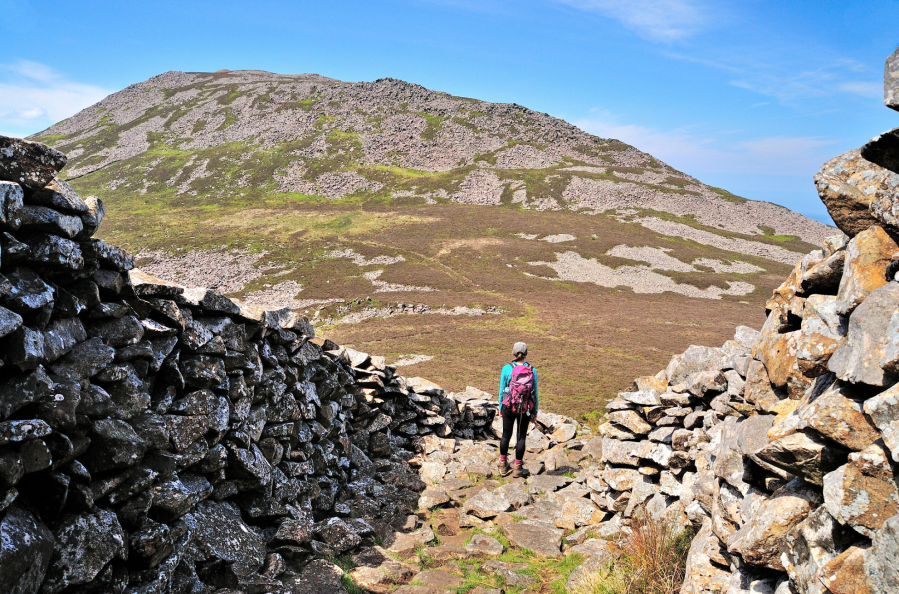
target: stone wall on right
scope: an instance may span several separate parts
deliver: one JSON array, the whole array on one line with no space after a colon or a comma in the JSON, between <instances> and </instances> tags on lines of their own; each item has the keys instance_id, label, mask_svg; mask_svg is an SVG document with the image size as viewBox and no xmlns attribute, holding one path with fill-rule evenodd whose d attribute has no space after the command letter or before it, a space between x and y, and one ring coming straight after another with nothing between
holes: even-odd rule
<instances>
[{"instance_id":1,"label":"stone wall on right","mask_svg":"<svg viewBox=\"0 0 899 594\"><path fill-rule=\"evenodd\" d=\"M688 558L683 594L886 594L899 592L899 263L899 127L825 164L814 179L820 196L843 235L827 239L822 249L805 256L767 303L768 318L760 332L740 326L733 340L718 348L692 346L655 376L640 378L608 406L607 423L600 427L604 467L593 486L604 491L606 506L626 525L636 513L665 519L697 530ZM887 61L885 71L885 104L899 111L899 49Z\"/></svg>"}]
</instances>

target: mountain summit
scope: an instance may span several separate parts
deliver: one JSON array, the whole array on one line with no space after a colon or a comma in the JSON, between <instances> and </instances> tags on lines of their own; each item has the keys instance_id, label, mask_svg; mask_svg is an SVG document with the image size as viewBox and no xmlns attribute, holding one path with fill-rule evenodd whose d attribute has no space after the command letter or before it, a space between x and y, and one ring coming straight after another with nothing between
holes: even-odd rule
<instances>
[{"instance_id":1,"label":"mountain summit","mask_svg":"<svg viewBox=\"0 0 899 594\"><path fill-rule=\"evenodd\" d=\"M259 71L221 71L213 73L168 72L131 86L34 137L69 153L68 177L79 177L102 171L113 187L152 193L173 187L178 195L213 191L234 195L250 190L341 198L350 197L401 198L422 202L445 201L483 205L520 204L526 208L596 212L625 208L649 209L695 218L698 223L740 233L761 234L764 227L815 243L833 230L773 204L748 201L709 186L620 141L595 137L557 118L513 104L499 104L457 97L391 78L351 84L313 74L283 75ZM126 173L137 166L142 170L139 178Z\"/></svg>"},{"instance_id":2,"label":"mountain summit","mask_svg":"<svg viewBox=\"0 0 899 594\"><path fill-rule=\"evenodd\" d=\"M747 200L710 186L621 141L595 137L557 118L519 106L458 97L394 79L349 83L315 75L223 70L213 73L169 72L128 87L33 137L69 154L63 175L81 195L99 194L111 214L103 238L134 251L147 272L185 285L211 287L260 305L287 305L305 311L330 338L368 351L385 352L381 341L390 341L389 355L451 388L463 389L452 369L465 366L470 381L489 386L511 343L522 339L533 346L550 407L572 414L596 409L596 400L613 395L636 375L653 370L689 345L725 341L721 328L761 324L764 301L793 263L837 230L773 204Z\"/></svg>"}]
</instances>

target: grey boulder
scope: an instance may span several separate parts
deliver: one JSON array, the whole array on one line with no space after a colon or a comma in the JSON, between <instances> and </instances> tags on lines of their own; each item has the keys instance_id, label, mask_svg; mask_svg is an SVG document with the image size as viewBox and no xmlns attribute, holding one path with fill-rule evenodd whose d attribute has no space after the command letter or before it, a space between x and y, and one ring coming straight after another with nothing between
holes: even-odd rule
<instances>
[{"instance_id":1,"label":"grey boulder","mask_svg":"<svg viewBox=\"0 0 899 594\"><path fill-rule=\"evenodd\" d=\"M67 159L64 154L45 145L21 139L0 136L0 180L13 181L25 187L37 189L45 187L54 179L54 175L65 166Z\"/></svg>"},{"instance_id":2,"label":"grey boulder","mask_svg":"<svg viewBox=\"0 0 899 594\"><path fill-rule=\"evenodd\" d=\"M240 576L245 576L258 570L264 561L265 553L265 542L251 527L244 523L239 511L224 502L203 501L198 504L195 511L183 517L183 521L190 528L193 544L199 551L202 557L207 559L215 558L232 564L233 571Z\"/></svg>"},{"instance_id":3,"label":"grey boulder","mask_svg":"<svg viewBox=\"0 0 899 594\"><path fill-rule=\"evenodd\" d=\"M5 512L0 520L0 582L6 592L21 594L33 594L38 591L47 571L54 548L54 537L48 528L37 518L17 503L13 503Z\"/></svg>"},{"instance_id":4,"label":"grey boulder","mask_svg":"<svg viewBox=\"0 0 899 594\"><path fill-rule=\"evenodd\" d=\"M109 561L116 557L125 561L127 554L125 535L114 513L98 508L95 513L65 516L55 534L56 541L50 567L41 592L55 594L71 586L88 583L94 579Z\"/></svg>"}]
</instances>

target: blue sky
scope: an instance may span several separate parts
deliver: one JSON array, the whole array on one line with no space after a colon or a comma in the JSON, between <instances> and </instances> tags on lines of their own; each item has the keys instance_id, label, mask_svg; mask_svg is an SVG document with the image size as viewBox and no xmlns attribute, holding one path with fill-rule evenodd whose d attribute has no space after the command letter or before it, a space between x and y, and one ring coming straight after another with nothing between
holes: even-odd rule
<instances>
[{"instance_id":1,"label":"blue sky","mask_svg":"<svg viewBox=\"0 0 899 594\"><path fill-rule=\"evenodd\" d=\"M353 82L391 76L457 95L519 104L560 117L598 135L619 138L700 179L749 198L776 202L823 221L829 219L815 192L811 177L824 161L899 123L899 114L882 107L883 60L899 45L899 2L640 0L379 0L375 2L232 2L169 2L31 2L0 0L0 133L27 135L38 131L113 92L167 70L200 71L253 68L284 73L312 72Z\"/></svg>"}]
</instances>

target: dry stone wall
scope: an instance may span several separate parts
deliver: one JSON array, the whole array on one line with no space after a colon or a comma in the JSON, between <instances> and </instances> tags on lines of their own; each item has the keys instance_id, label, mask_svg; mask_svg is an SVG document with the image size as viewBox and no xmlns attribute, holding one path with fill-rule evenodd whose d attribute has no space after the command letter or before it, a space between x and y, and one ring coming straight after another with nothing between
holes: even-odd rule
<instances>
[{"instance_id":1,"label":"dry stone wall","mask_svg":"<svg viewBox=\"0 0 899 594\"><path fill-rule=\"evenodd\" d=\"M607 423L600 427L603 470L591 487L624 526L637 513L695 528L682 594L876 594L899 593L899 281L899 218L899 136L894 130L824 165L816 180L821 197L844 235L825 239L822 249L806 255L767 303L768 317L760 332L742 326L722 348L692 346L654 377L637 378L632 391L622 393L607 406ZM893 72L899 52L887 61L885 102L892 108L899 89Z\"/></svg>"},{"instance_id":2,"label":"dry stone wall","mask_svg":"<svg viewBox=\"0 0 899 594\"><path fill-rule=\"evenodd\" d=\"M335 567L310 560L343 553L388 534L416 508L424 484L407 461L415 457L424 436L480 438L490 434L496 403L462 393L456 401L426 379L401 377L383 360L316 338L309 322L288 309L268 310L246 306L215 291L172 285L134 269L131 255L92 237L103 219L104 207L95 196L82 200L66 182L53 176L67 162L64 155L43 145L0 136L0 492L0 590L19 593L104 592L320 592Z\"/></svg>"}]
</instances>

